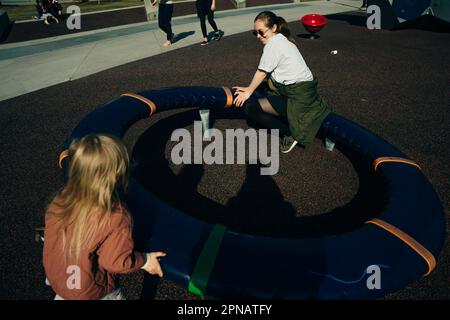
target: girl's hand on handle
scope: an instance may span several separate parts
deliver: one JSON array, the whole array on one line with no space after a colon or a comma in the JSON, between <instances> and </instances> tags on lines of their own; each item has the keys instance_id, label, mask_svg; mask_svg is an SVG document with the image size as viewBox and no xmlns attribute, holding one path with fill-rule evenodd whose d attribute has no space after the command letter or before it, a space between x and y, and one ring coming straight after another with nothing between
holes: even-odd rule
<instances>
[{"instance_id":1,"label":"girl's hand on handle","mask_svg":"<svg viewBox=\"0 0 450 320\"><path fill-rule=\"evenodd\" d=\"M244 105L245 101L247 101L256 89L264 80L267 76L266 72L258 69L255 73L251 82L249 86L245 87L240 87L236 86L232 88L235 90L235 96L234 103L236 107L241 107Z\"/></svg>"},{"instance_id":2,"label":"girl's hand on handle","mask_svg":"<svg viewBox=\"0 0 450 320\"><path fill-rule=\"evenodd\" d=\"M252 92L249 87L233 87L233 88L236 92L235 91L234 105L237 107L242 107L246 100L247 101L249 99L252 93Z\"/></svg>"},{"instance_id":3,"label":"girl's hand on handle","mask_svg":"<svg viewBox=\"0 0 450 320\"><path fill-rule=\"evenodd\" d=\"M163 272L159 261L161 256L162 257L166 256L166 253L159 251L161 252L157 252L145 253L144 254L146 258L146 261L142 269L153 275L157 275L162 278L163 276Z\"/></svg>"},{"instance_id":4,"label":"girl's hand on handle","mask_svg":"<svg viewBox=\"0 0 450 320\"><path fill-rule=\"evenodd\" d=\"M151 5L154 6L156 5L157 1L158 0L153 0L152 2L151 0Z\"/></svg>"}]
</instances>

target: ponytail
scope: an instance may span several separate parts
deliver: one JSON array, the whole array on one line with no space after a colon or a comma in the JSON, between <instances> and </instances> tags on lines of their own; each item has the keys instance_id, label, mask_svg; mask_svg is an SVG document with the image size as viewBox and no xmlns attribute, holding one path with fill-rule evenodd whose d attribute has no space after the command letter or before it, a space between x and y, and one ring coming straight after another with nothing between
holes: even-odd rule
<instances>
[{"instance_id":1,"label":"ponytail","mask_svg":"<svg viewBox=\"0 0 450 320\"><path fill-rule=\"evenodd\" d=\"M295 44L296 44L296 42L291 33L289 26L285 20L285 19L279 16L276 16L277 24L276 22L277 28L276 33L280 33L284 35L288 40Z\"/></svg>"},{"instance_id":2,"label":"ponytail","mask_svg":"<svg viewBox=\"0 0 450 320\"><path fill-rule=\"evenodd\" d=\"M254 20L255 21L259 20L263 21L266 27L271 28L275 25L277 26L275 33L280 33L284 35L288 40L295 44L297 43L291 33L289 26L285 20L285 19L277 15L270 11L264 11L260 13L259 13Z\"/></svg>"}]
</instances>

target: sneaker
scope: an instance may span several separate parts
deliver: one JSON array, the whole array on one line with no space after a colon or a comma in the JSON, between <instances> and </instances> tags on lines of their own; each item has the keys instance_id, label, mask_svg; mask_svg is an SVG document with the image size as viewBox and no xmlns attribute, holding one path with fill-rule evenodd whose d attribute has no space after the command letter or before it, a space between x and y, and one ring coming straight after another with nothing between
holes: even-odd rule
<instances>
[{"instance_id":1,"label":"sneaker","mask_svg":"<svg viewBox=\"0 0 450 320\"><path fill-rule=\"evenodd\" d=\"M215 32L215 33L213 37L214 38L212 39L217 41L221 40L222 37L220 31L219 31Z\"/></svg>"},{"instance_id":2,"label":"sneaker","mask_svg":"<svg viewBox=\"0 0 450 320\"><path fill-rule=\"evenodd\" d=\"M283 137L281 142L280 149L282 153L287 153L291 151L298 143L292 136L286 136L284 137Z\"/></svg>"},{"instance_id":3,"label":"sneaker","mask_svg":"<svg viewBox=\"0 0 450 320\"><path fill-rule=\"evenodd\" d=\"M208 44L209 42L207 40L203 40L205 41L201 42L201 46L204 46Z\"/></svg>"}]
</instances>

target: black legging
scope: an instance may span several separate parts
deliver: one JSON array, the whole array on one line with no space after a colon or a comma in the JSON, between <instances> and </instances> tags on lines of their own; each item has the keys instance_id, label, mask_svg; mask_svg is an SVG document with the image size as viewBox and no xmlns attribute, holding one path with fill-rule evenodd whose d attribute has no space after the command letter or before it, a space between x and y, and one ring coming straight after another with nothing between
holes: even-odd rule
<instances>
[{"instance_id":1,"label":"black legging","mask_svg":"<svg viewBox=\"0 0 450 320\"><path fill-rule=\"evenodd\" d=\"M171 21L173 13L173 4L159 4L158 16L158 20L159 28L165 32L167 40L172 41L172 34L173 36L171 25Z\"/></svg>"},{"instance_id":2,"label":"black legging","mask_svg":"<svg viewBox=\"0 0 450 320\"><path fill-rule=\"evenodd\" d=\"M282 118L271 114L264 111L257 100L253 99L248 99L244 105L244 110L250 120L254 121L255 123L263 128L270 129L279 129L280 137L286 136L290 136L291 134L289 127L287 123L287 118L285 123Z\"/></svg>"},{"instance_id":3,"label":"black legging","mask_svg":"<svg viewBox=\"0 0 450 320\"><path fill-rule=\"evenodd\" d=\"M218 28L214 20L214 11L208 10L207 17L208 17L208 21L211 26L214 30L216 33L218 30ZM201 15L199 16L201 28L203 35L204 38L207 38L207 34L206 23L205 15Z\"/></svg>"}]
</instances>

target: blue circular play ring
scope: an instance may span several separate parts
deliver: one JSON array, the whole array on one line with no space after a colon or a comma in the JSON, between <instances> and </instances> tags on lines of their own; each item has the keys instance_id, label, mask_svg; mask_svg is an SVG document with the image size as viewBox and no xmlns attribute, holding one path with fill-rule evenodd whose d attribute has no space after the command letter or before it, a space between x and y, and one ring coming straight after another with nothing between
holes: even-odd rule
<instances>
[{"instance_id":1,"label":"blue circular play ring","mask_svg":"<svg viewBox=\"0 0 450 320\"><path fill-rule=\"evenodd\" d=\"M445 217L438 196L418 166L386 141L358 125L332 112L323 122L319 134L333 140L338 148L350 149L353 156L373 166L373 170L386 181L389 193L387 203L383 212L360 228L343 234L305 239L272 238L236 233L218 225L212 225L187 215L161 201L132 179L126 201L134 217L134 239L138 248L142 250L163 250L169 254L162 260L165 277L187 287L193 292L207 297L228 298L327 299L360 299L381 297L406 286L432 271L445 240ZM126 94L94 110L81 120L65 141L66 150L73 140L91 133L103 133L122 137L131 125L155 112L178 108L193 107L214 109L232 107L232 89L225 88L185 87L146 91L138 94ZM368 288L367 283L374 265L380 272L381 288ZM67 151L62 151L60 159L64 179L67 179Z\"/></svg>"}]
</instances>

